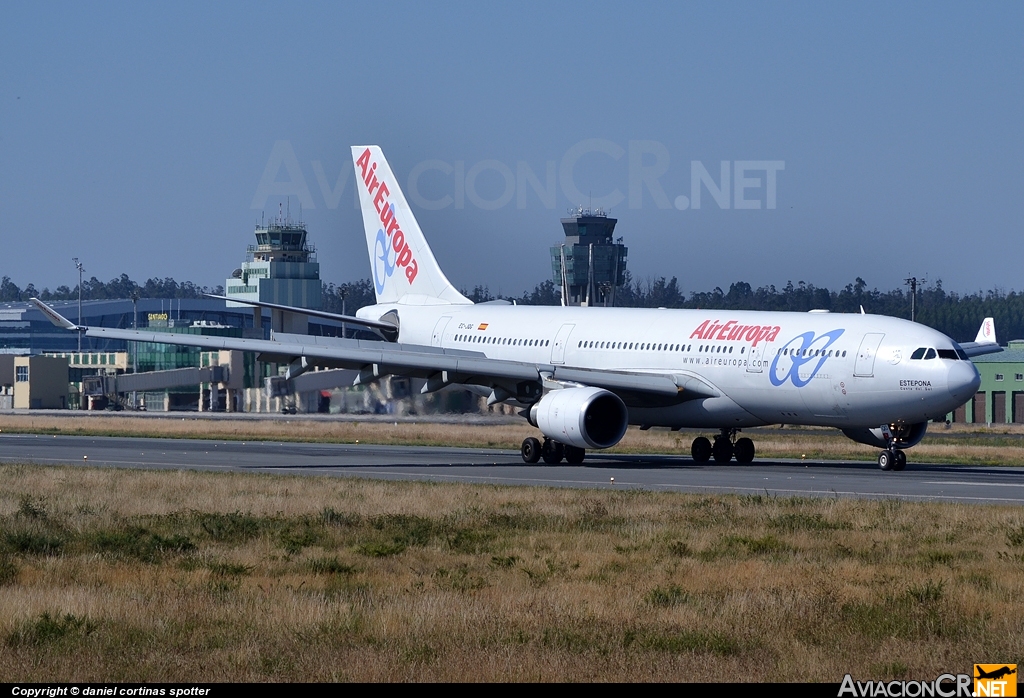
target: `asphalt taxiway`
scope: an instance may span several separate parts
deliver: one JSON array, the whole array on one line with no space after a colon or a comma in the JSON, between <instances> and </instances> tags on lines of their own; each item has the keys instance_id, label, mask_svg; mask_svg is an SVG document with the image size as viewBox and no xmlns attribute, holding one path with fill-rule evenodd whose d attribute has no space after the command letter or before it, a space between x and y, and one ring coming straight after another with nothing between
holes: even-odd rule
<instances>
[{"instance_id":1,"label":"asphalt taxiway","mask_svg":"<svg viewBox=\"0 0 1024 698\"><path fill-rule=\"evenodd\" d=\"M695 464L687 457L589 453L584 465L525 465L516 450L310 443L30 435L0 434L0 463L163 469L185 469L297 475L445 481L513 485L593 488L634 488L686 492L723 492L785 496L825 496L953 501L967 503L1024 504L1024 468L944 465L910 462L904 472L882 472L875 463L844 461L755 460L751 465Z\"/></svg>"}]
</instances>

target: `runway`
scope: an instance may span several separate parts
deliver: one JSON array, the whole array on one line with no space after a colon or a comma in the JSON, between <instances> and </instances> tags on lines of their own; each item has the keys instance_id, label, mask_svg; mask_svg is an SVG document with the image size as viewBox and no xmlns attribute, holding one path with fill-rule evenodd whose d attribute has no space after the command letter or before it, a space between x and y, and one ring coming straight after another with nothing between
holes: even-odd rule
<instances>
[{"instance_id":1,"label":"runway","mask_svg":"<svg viewBox=\"0 0 1024 698\"><path fill-rule=\"evenodd\" d=\"M584 465L525 465L516 451L504 450L346 444L293 443L0 434L0 463L160 469L185 469L310 476L326 476L437 481L512 485L620 489L636 488L696 493L768 494L775 496L886 498L984 503L1024 504L1024 468L943 465L915 463L912 456L905 472L882 472L874 463L843 461L756 460L750 465L695 464L687 457L589 453Z\"/></svg>"}]
</instances>

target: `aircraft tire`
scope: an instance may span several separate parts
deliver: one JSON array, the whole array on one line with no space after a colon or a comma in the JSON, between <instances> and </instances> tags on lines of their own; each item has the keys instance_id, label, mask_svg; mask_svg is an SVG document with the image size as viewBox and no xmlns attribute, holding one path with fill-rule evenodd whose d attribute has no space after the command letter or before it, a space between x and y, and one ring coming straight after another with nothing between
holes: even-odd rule
<instances>
[{"instance_id":1,"label":"aircraft tire","mask_svg":"<svg viewBox=\"0 0 1024 698\"><path fill-rule=\"evenodd\" d=\"M564 454L566 462L570 464L578 464L583 463L586 453L585 449L567 445L564 448Z\"/></svg>"},{"instance_id":2,"label":"aircraft tire","mask_svg":"<svg viewBox=\"0 0 1024 698\"><path fill-rule=\"evenodd\" d=\"M698 437L692 442L691 453L694 462L699 463L705 463L710 460L712 453L712 446L710 440L705 437Z\"/></svg>"},{"instance_id":3,"label":"aircraft tire","mask_svg":"<svg viewBox=\"0 0 1024 698\"><path fill-rule=\"evenodd\" d=\"M895 464L895 456L892 450L883 450L878 457L878 464L881 470L886 471L892 470Z\"/></svg>"},{"instance_id":4,"label":"aircraft tire","mask_svg":"<svg viewBox=\"0 0 1024 698\"><path fill-rule=\"evenodd\" d=\"M564 456L564 446L560 443L547 438L541 448L541 456L545 463L549 465L555 465L561 462Z\"/></svg>"},{"instance_id":5,"label":"aircraft tire","mask_svg":"<svg viewBox=\"0 0 1024 698\"><path fill-rule=\"evenodd\" d=\"M755 447L753 441L748 438L744 437L737 440L734 446L735 457L738 463L745 464L752 462L755 455Z\"/></svg>"},{"instance_id":6,"label":"aircraft tire","mask_svg":"<svg viewBox=\"0 0 1024 698\"><path fill-rule=\"evenodd\" d=\"M717 438L714 443L713 448L713 457L716 463L723 464L730 462L734 454L733 444L726 438Z\"/></svg>"},{"instance_id":7,"label":"aircraft tire","mask_svg":"<svg viewBox=\"0 0 1024 698\"><path fill-rule=\"evenodd\" d=\"M902 450L894 450L894 460L893 471L902 471L906 468L907 460L906 453Z\"/></svg>"},{"instance_id":8,"label":"aircraft tire","mask_svg":"<svg viewBox=\"0 0 1024 698\"><path fill-rule=\"evenodd\" d=\"M533 437L529 437L522 442L521 451L521 455L525 463L534 464L540 460L542 450L540 441Z\"/></svg>"}]
</instances>

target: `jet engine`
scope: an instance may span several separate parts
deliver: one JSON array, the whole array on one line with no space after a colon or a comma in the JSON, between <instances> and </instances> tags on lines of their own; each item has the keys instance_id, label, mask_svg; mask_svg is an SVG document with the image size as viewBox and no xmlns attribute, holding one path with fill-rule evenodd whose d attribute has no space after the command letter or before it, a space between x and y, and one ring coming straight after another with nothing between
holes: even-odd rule
<instances>
[{"instance_id":1,"label":"jet engine","mask_svg":"<svg viewBox=\"0 0 1024 698\"><path fill-rule=\"evenodd\" d=\"M531 424L538 427L545 436L563 444L583 448L609 448L619 442L625 433L628 423L628 411L622 400L615 394L603 389L591 387L556 389L549 392L530 408L528 418Z\"/></svg>"},{"instance_id":2,"label":"jet engine","mask_svg":"<svg viewBox=\"0 0 1024 698\"><path fill-rule=\"evenodd\" d=\"M910 448L921 441L927 431L927 422L911 424L892 424L888 425L892 438L892 447L901 449ZM858 429L844 429L843 433L849 438L856 442L885 449L889 448L889 443L884 436L882 426L874 428Z\"/></svg>"}]
</instances>

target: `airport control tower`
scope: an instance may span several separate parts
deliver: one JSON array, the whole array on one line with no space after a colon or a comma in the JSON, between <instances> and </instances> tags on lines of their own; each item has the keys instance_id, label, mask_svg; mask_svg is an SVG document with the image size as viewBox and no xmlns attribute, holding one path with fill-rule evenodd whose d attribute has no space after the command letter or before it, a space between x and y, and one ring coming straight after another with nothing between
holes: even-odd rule
<instances>
[{"instance_id":1,"label":"airport control tower","mask_svg":"<svg viewBox=\"0 0 1024 698\"><path fill-rule=\"evenodd\" d=\"M246 260L225 282L226 296L253 302L266 302L312 309L321 309L322 303L319 265L316 261L315 248L307 242L307 231L302 221L294 221L282 211L267 224L257 225L255 230L256 244L248 246ZM276 332L308 334L308 316L273 309L271 327ZM258 308L254 314L256 328L262 327L262 314ZM227 301L228 307L248 307L243 304Z\"/></svg>"},{"instance_id":2,"label":"airport control tower","mask_svg":"<svg viewBox=\"0 0 1024 698\"><path fill-rule=\"evenodd\" d=\"M552 261L553 279L562 290L562 304L577 306L613 306L616 287L622 286L625 280L627 249L622 243L622 238L614 241L613 234L617 219L610 218L601 209L593 210L581 208L570 210L570 217L560 219L566 236L564 243L550 248Z\"/></svg>"}]
</instances>

